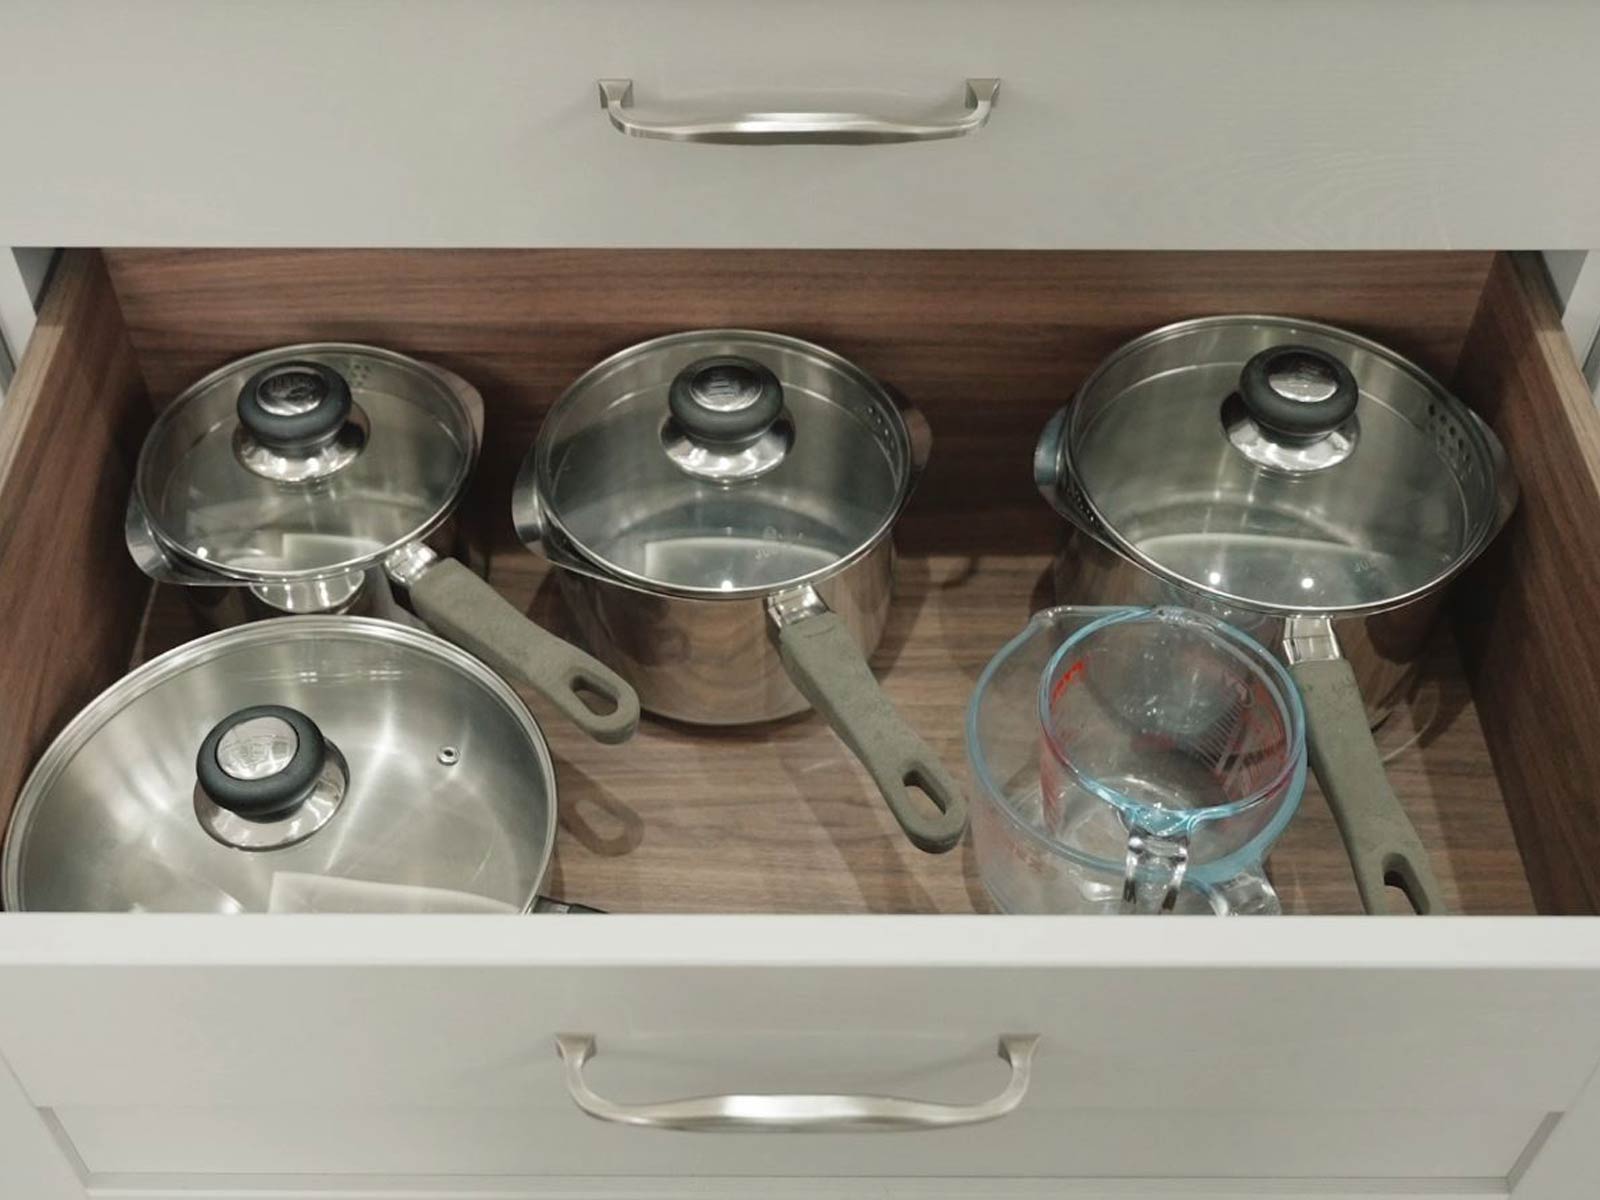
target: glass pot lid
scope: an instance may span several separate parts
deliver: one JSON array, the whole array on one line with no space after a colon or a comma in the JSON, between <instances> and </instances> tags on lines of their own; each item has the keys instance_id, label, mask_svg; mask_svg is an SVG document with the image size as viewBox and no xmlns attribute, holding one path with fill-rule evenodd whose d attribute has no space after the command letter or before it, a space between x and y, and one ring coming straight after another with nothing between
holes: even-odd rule
<instances>
[{"instance_id":1,"label":"glass pot lid","mask_svg":"<svg viewBox=\"0 0 1600 1200\"><path fill-rule=\"evenodd\" d=\"M226 576L247 581L283 581L359 569L382 557L388 550L426 535L448 516L466 484L478 452L482 420L477 401L438 370L395 353L365 346L325 343L271 349L228 364L190 387L160 414L143 445L136 474L135 498L154 534L184 560Z\"/></svg>"},{"instance_id":2,"label":"glass pot lid","mask_svg":"<svg viewBox=\"0 0 1600 1200\"><path fill-rule=\"evenodd\" d=\"M1144 336L1119 350L1083 385L1070 411L1062 449L1064 476L1076 485L1080 509L1126 556L1184 587L1254 609L1292 613L1380 610L1432 589L1472 559L1498 528L1511 484L1497 443L1482 422L1423 371L1374 342L1329 326L1277 317L1229 316L1183 322Z\"/></svg>"},{"instance_id":3,"label":"glass pot lid","mask_svg":"<svg viewBox=\"0 0 1600 1200\"><path fill-rule=\"evenodd\" d=\"M712 598L748 596L820 578L859 556L884 537L908 497L927 452L926 426L868 374L822 347L778 334L732 330L679 333L637 345L595 366L572 385L549 413L517 486L537 498L543 523L556 527L571 547L610 575L656 591Z\"/></svg>"},{"instance_id":4,"label":"glass pot lid","mask_svg":"<svg viewBox=\"0 0 1600 1200\"><path fill-rule=\"evenodd\" d=\"M201 638L145 664L94 700L48 748L23 789L4 847L4 900L12 911L519 911L531 906L546 869L555 831L555 779L544 737L515 692L475 659L431 634L384 621L309 615L251 624Z\"/></svg>"}]
</instances>

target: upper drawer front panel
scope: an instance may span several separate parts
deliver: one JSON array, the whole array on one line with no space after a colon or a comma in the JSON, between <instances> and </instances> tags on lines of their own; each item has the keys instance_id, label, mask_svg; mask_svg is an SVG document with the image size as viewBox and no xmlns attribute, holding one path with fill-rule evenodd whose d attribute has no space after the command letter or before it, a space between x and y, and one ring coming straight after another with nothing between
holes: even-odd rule
<instances>
[{"instance_id":1,"label":"upper drawer front panel","mask_svg":"<svg viewBox=\"0 0 1600 1200\"><path fill-rule=\"evenodd\" d=\"M1587 153L1600 87L1588 57L1600 38L1600 7L1430 3L1279 7L1268 21L1250 0L1214 0L1204 5L947 0L752 6L719 0L384 5L158 2L124 6L41 0L7 5L0 104L9 115L0 243L119 245L492 245L1072 247L1588 247L1600 244L1600 156ZM631 76L640 113L702 117L772 109L841 109L929 117L961 111L964 78L1002 78L994 120L972 136L910 145L779 146L693 145L620 136L600 112L596 80Z\"/></svg>"}]
</instances>

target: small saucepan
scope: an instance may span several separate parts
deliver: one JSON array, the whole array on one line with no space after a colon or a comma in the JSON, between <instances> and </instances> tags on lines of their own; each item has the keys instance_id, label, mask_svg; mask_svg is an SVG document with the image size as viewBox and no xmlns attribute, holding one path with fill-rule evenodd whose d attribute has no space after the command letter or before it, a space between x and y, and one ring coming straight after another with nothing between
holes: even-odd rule
<instances>
[{"instance_id":1,"label":"small saucepan","mask_svg":"<svg viewBox=\"0 0 1600 1200\"><path fill-rule=\"evenodd\" d=\"M566 391L549 413L514 489L513 518L522 541L557 564L562 591L590 650L631 681L651 713L695 724L734 725L772 720L817 708L866 767L910 841L926 851L945 852L959 843L967 822L966 798L953 777L882 692L866 663L887 621L893 577L891 531L926 460L931 438L925 421L864 371L820 346L773 333L713 329L665 336L624 350L589 370Z\"/></svg>"},{"instance_id":2,"label":"small saucepan","mask_svg":"<svg viewBox=\"0 0 1600 1200\"><path fill-rule=\"evenodd\" d=\"M512 688L475 658L428 632L387 621L348 616L303 616L249 624L207 635L149 661L93 700L51 744L24 785L3 848L4 905L11 911L342 912L515 912L578 908L540 899L556 835L556 780L550 753L537 723Z\"/></svg>"},{"instance_id":3,"label":"small saucepan","mask_svg":"<svg viewBox=\"0 0 1600 1200\"><path fill-rule=\"evenodd\" d=\"M194 587L216 625L263 615L345 612L396 615L395 597L404 596L421 619L552 702L565 717L598 740L617 743L632 735L640 712L634 690L603 664L528 620L467 567L449 557L449 525L477 458L483 434L483 405L475 389L448 371L376 347L320 342L265 351L228 364L195 383L161 412L143 443L127 513L127 544L143 571L158 581Z\"/></svg>"}]
</instances>

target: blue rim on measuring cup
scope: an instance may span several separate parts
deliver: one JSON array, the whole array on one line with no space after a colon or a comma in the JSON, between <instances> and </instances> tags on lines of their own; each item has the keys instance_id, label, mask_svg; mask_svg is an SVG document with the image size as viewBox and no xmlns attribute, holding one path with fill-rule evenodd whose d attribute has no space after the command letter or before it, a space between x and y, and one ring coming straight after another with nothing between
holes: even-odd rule
<instances>
[{"instance_id":1,"label":"blue rim on measuring cup","mask_svg":"<svg viewBox=\"0 0 1600 1200\"><path fill-rule=\"evenodd\" d=\"M1121 875L1125 864L1084 852L1054 838L1018 813L1010 800L1010 790L996 782L978 736L979 716L983 698L992 689L994 677L1019 649L1037 634L1037 626L1051 623L1061 611L1104 612L1073 633L1048 659L1047 678L1062 653L1089 633L1116 621L1129 620L1162 610L1148 607L1077 608L1066 606L1041 611L990 660L979 677L967 709L965 728L969 758L978 782L995 802L1000 814L1018 834L1044 852L1097 872ZM1303 754L1293 754L1294 777L1275 817L1250 842L1224 858L1192 865L1182 887L1208 895L1212 884L1223 884L1259 864L1266 849L1276 841L1298 808L1305 783L1305 763ZM1304 742L1304 713L1299 694L1285 670L1258 642L1230 625L1187 610L1177 610L1198 618L1260 657L1288 712L1291 735L1297 745ZM1253 802L1249 799L1202 811L1220 816L1245 810Z\"/></svg>"}]
</instances>

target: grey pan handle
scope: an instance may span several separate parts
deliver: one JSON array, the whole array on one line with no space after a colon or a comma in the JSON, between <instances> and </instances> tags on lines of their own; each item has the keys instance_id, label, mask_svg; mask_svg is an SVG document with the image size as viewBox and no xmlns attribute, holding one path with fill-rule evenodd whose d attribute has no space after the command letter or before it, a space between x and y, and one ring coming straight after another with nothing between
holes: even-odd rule
<instances>
[{"instance_id":1,"label":"grey pan handle","mask_svg":"<svg viewBox=\"0 0 1600 1200\"><path fill-rule=\"evenodd\" d=\"M639 699L631 686L598 660L536 625L463 564L444 558L428 567L409 584L411 602L416 612L437 632L474 654L508 679L531 688L554 704L566 718L599 742L615 743L627 740L636 731L640 714ZM610 713L596 713L581 699L580 687L615 705Z\"/></svg>"},{"instance_id":2,"label":"grey pan handle","mask_svg":"<svg viewBox=\"0 0 1600 1200\"><path fill-rule=\"evenodd\" d=\"M1419 914L1442 914L1447 910L1427 853L1389 783L1369 727L1356 678L1349 662L1341 657L1300 661L1289 668L1301 692L1306 712L1309 758L1343 838L1365 911L1380 914L1388 911L1386 880L1394 879Z\"/></svg>"},{"instance_id":3,"label":"grey pan handle","mask_svg":"<svg viewBox=\"0 0 1600 1200\"><path fill-rule=\"evenodd\" d=\"M601 107L616 130L629 136L684 142L741 144L856 144L930 141L969 136L989 121L1001 81L995 78L970 78L965 81L964 107L958 114L924 121L903 121L847 112L749 112L705 119L652 118L639 115L633 107L633 80L616 78L598 80Z\"/></svg>"},{"instance_id":4,"label":"grey pan handle","mask_svg":"<svg viewBox=\"0 0 1600 1200\"><path fill-rule=\"evenodd\" d=\"M961 787L919 735L908 724L880 688L850 630L836 613L822 609L789 622L780 620L776 635L781 660L795 685L867 769L906 835L918 848L931 853L947 852L959 844L967 824L967 802ZM913 785L926 793L940 811L934 815L911 794Z\"/></svg>"},{"instance_id":5,"label":"grey pan handle","mask_svg":"<svg viewBox=\"0 0 1600 1200\"><path fill-rule=\"evenodd\" d=\"M596 1041L592 1033L557 1034L556 1048L563 1065L568 1094L581 1111L598 1120L637 1127L686 1131L773 1132L892 1132L952 1128L996 1120L1016 1110L1028 1092L1038 1035L1008 1034L998 1038L998 1055L1012 1070L1005 1088L989 1099L972 1104L952 1104L872 1094L792 1094L770 1093L709 1095L645 1103L618 1103L596 1093L585 1078L584 1068L596 1054Z\"/></svg>"}]
</instances>

